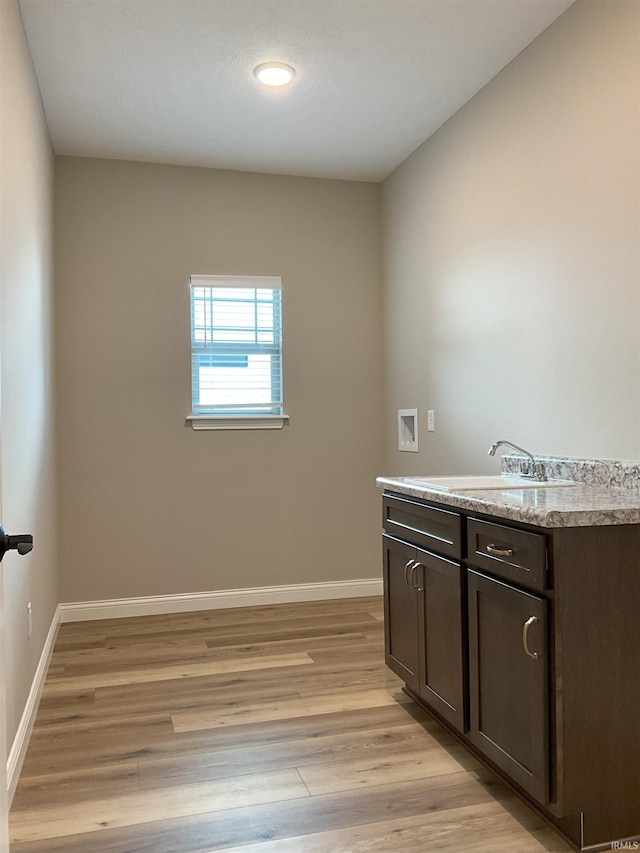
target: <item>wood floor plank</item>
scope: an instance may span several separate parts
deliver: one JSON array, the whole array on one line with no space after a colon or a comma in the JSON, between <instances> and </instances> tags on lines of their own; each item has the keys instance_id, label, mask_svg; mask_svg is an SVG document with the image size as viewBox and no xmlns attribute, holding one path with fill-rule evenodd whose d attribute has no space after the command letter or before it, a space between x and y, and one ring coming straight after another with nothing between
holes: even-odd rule
<instances>
[{"instance_id":1,"label":"wood floor plank","mask_svg":"<svg viewBox=\"0 0 640 853\"><path fill-rule=\"evenodd\" d=\"M152 627L150 622L143 626L133 620L116 620L127 624L115 626L111 629L101 629L96 638L106 636L112 644L128 644L132 642L142 642L147 638L149 642L184 636L198 637L203 636L214 638L218 636L250 636L253 632L265 635L287 633L309 629L314 629L326 632L330 629L347 629L357 626L367 627L372 630L380 625L379 620L366 611L307 614L302 615L298 612L295 617L261 619L253 614L234 616L228 611L215 611L189 618L184 617L171 623L156 617L142 617L154 621Z\"/></svg>"},{"instance_id":2,"label":"wood floor plank","mask_svg":"<svg viewBox=\"0 0 640 853\"><path fill-rule=\"evenodd\" d=\"M335 648L337 643L345 649L362 650L373 647L377 641L365 637L364 633L342 631L335 634L325 632L309 638L297 636L286 639L266 639L258 643L241 642L220 647L207 645L207 656L212 659L236 656L267 655L283 652L304 652L319 651L325 648Z\"/></svg>"},{"instance_id":3,"label":"wood floor plank","mask_svg":"<svg viewBox=\"0 0 640 853\"><path fill-rule=\"evenodd\" d=\"M312 796L328 794L353 789L446 775L452 773L458 773L463 769L479 769L479 763L460 744L452 745L447 752L438 745L417 747L414 743L407 748L384 749L373 755L311 764L298 767L300 775Z\"/></svg>"},{"instance_id":4,"label":"wood floor plank","mask_svg":"<svg viewBox=\"0 0 640 853\"><path fill-rule=\"evenodd\" d=\"M297 674L290 677L289 682L293 688L302 696L311 697L325 694L329 692L336 694L344 691L352 693L360 689L373 689L377 687L395 691L401 688L401 681L384 666L377 664L363 666L355 670L343 669L333 674L329 671L320 671L316 668L310 669L307 678Z\"/></svg>"},{"instance_id":5,"label":"wood floor plank","mask_svg":"<svg viewBox=\"0 0 640 853\"><path fill-rule=\"evenodd\" d=\"M354 649L347 657L336 644L331 647L314 651L312 658L319 670L324 667L326 671L340 671L346 668L357 669L363 666L375 664L384 665L384 650L379 641L380 636L377 641L377 646L373 643L360 649Z\"/></svg>"},{"instance_id":6,"label":"wood floor plank","mask_svg":"<svg viewBox=\"0 0 640 853\"><path fill-rule=\"evenodd\" d=\"M153 755L173 739L173 729L169 715L148 715L131 720L124 718L115 723L103 727L93 726L78 730L66 730L63 734L38 727L36 721L21 774L20 780L39 775L77 769L86 769L93 766L104 767L136 760L147 755Z\"/></svg>"},{"instance_id":7,"label":"wood floor plank","mask_svg":"<svg viewBox=\"0 0 640 853\"><path fill-rule=\"evenodd\" d=\"M308 739L312 741L326 737L363 732L384 726L389 732L414 720L430 731L440 730L437 724L413 703L408 703L339 713L319 714L304 718L260 722L218 729L174 734L169 716L124 718L115 723L108 722L104 728L90 726L77 734L68 729L63 737L53 738L36 727L38 738L35 744L32 739L20 779L51 772L60 772L96 766L105 766L134 759L141 761L197 755L214 750L285 743L293 740Z\"/></svg>"},{"instance_id":8,"label":"wood floor plank","mask_svg":"<svg viewBox=\"0 0 640 853\"><path fill-rule=\"evenodd\" d=\"M171 715L175 732L184 732L251 723L304 717L321 713L333 713L395 704L399 701L405 701L401 695L394 695L386 690L368 690L356 694L327 694L309 698L303 697L291 699L287 702L265 702L247 703L243 707L195 710L175 713Z\"/></svg>"},{"instance_id":9,"label":"wood floor plank","mask_svg":"<svg viewBox=\"0 0 640 853\"><path fill-rule=\"evenodd\" d=\"M468 853L566 853L570 848L545 824L540 821L530 829L526 829L510 814L494 803L450 809L440 813L429 813L323 832L235 847L224 848L225 853L336 853L431 853L460 853L461 849ZM460 844L463 836L464 848Z\"/></svg>"},{"instance_id":10,"label":"wood floor plank","mask_svg":"<svg viewBox=\"0 0 640 853\"><path fill-rule=\"evenodd\" d=\"M263 650L256 652L233 650L229 655L220 649L208 650L203 654L197 656L198 668L189 669L191 679L199 678L198 673L212 670L210 676L224 676L241 672L249 673L246 680L257 682L251 671L259 669L275 670L271 673L265 673L263 680L278 680L284 676L278 670L277 661L252 666L252 662L258 660L282 659L286 663L288 658L294 660L295 655L305 655L312 660L317 649L304 649L304 643L298 643L296 651L292 647ZM133 680L141 668L138 663L120 661L113 664L99 662L95 664L69 665L63 677L51 677L51 688L46 695L56 692L56 684L62 682L66 685L82 685L91 680L100 691L99 696L104 697L106 688L123 687L127 702L132 697L131 690L156 690L152 683L148 688L142 686L158 679L150 678ZM330 678L333 672L342 673L345 679L350 672L355 677L376 670L383 677L392 678L392 674L384 665L378 654L374 654L368 646L357 645L353 650L353 662L340 665L326 664L313 666L313 673ZM164 669L167 681L184 667L191 667L192 657L176 657L146 665L144 669ZM106 676L113 672L119 677L110 679ZM300 657L299 662L309 664L307 658ZM91 678L95 674L100 683ZM131 672L132 678L124 677ZM213 666L217 662L221 663L219 667ZM249 651L256 646L248 646ZM168 667L173 662L173 670ZM310 681L314 676L310 671ZM239 664L234 667L234 660ZM117 691L110 694L115 696ZM331 641L335 644L336 638Z\"/></svg>"},{"instance_id":11,"label":"wood floor plank","mask_svg":"<svg viewBox=\"0 0 640 853\"><path fill-rule=\"evenodd\" d=\"M101 727L115 725L122 719L133 720L136 716L147 717L151 706L156 712L168 715L174 711L191 710L202 708L233 707L234 703L243 703L260 700L264 701L277 699L285 701L299 693L288 678L282 674L288 670L276 669L277 677L273 679L257 680L250 675L241 678L237 672L228 677L212 676L100 688L96 690L94 702L74 715L72 703L57 705L57 716L50 708L48 716L39 721L38 731L71 731L90 726ZM64 699L66 694L58 694L55 698ZM63 715L65 710L70 713L68 719ZM157 692L161 683L162 693Z\"/></svg>"},{"instance_id":12,"label":"wood floor plank","mask_svg":"<svg viewBox=\"0 0 640 853\"><path fill-rule=\"evenodd\" d=\"M384 727L349 733L271 743L209 751L196 755L182 755L156 760L146 760L139 765L139 781L141 788L167 786L246 773L251 770L261 772L295 766L299 771L306 766L332 762L340 763L346 759L378 761L398 752L424 754L442 746L442 739L435 740L417 721L391 729ZM456 742L447 735L450 747Z\"/></svg>"},{"instance_id":13,"label":"wood floor plank","mask_svg":"<svg viewBox=\"0 0 640 853\"><path fill-rule=\"evenodd\" d=\"M67 691L92 687L94 688L171 680L178 678L189 678L205 675L273 668L308 665L314 663L307 653L296 653L243 659L235 658L228 660L203 660L192 663L185 661L178 664L173 663L162 666L126 668L108 672L103 671L67 677L48 679L42 692L44 696L56 695Z\"/></svg>"},{"instance_id":14,"label":"wood floor plank","mask_svg":"<svg viewBox=\"0 0 640 853\"><path fill-rule=\"evenodd\" d=\"M134 646L154 645L165 642L176 642L182 639L205 640L210 647L233 646L243 643L262 643L318 637L322 638L330 634L338 636L349 636L356 633L379 636L382 624L367 613L358 621L343 620L341 624L326 623L302 628L291 626L288 620L274 621L262 623L256 622L243 630L241 626L219 626L216 630L206 626L190 629L184 626L178 630L168 629L163 631L159 625L152 634L137 633L125 634L115 634L101 643L96 643L94 647L127 648ZM61 650L68 648L78 650L90 647L87 640L75 637L60 645Z\"/></svg>"},{"instance_id":15,"label":"wood floor plank","mask_svg":"<svg viewBox=\"0 0 640 853\"><path fill-rule=\"evenodd\" d=\"M106 637L102 634L95 634L90 637L82 635L70 635L65 632L65 625L60 627L55 643L55 651L69 650L70 651L80 649L94 648L96 649L105 647L106 642Z\"/></svg>"},{"instance_id":16,"label":"wood floor plank","mask_svg":"<svg viewBox=\"0 0 640 853\"><path fill-rule=\"evenodd\" d=\"M128 647L122 646L116 646L106 642L102 646L69 650L65 649L55 649L52 655L52 664L59 665L67 665L74 668L72 672L78 672L77 666L93 667L123 663L130 663L133 657L137 662L148 661L168 661L174 657L182 659L188 656L195 656L208 655L209 651L204 640L200 638L183 637L173 641L169 640L159 642L132 644Z\"/></svg>"},{"instance_id":17,"label":"wood floor plank","mask_svg":"<svg viewBox=\"0 0 640 853\"><path fill-rule=\"evenodd\" d=\"M301 637L265 639L257 643L244 642L221 646L215 645L208 645L208 655L212 657L223 657L232 655L273 654L274 650L315 652L327 648L335 648L338 644L346 653L350 651L380 650L379 636L374 639L366 637L364 632L345 630L335 634L329 633L315 633L309 637Z\"/></svg>"},{"instance_id":18,"label":"wood floor plank","mask_svg":"<svg viewBox=\"0 0 640 853\"><path fill-rule=\"evenodd\" d=\"M254 626L253 631L244 633L229 629L224 632L210 633L203 634L209 648L218 648L237 644L239 636L244 638L245 642L260 643L292 639L310 639L325 636L328 628L332 634L339 636L373 631L379 623L372 620L368 622L359 622L346 625L341 628L335 625L314 627L310 626L300 627L292 626L273 628L262 626Z\"/></svg>"},{"instance_id":19,"label":"wood floor plank","mask_svg":"<svg viewBox=\"0 0 640 853\"><path fill-rule=\"evenodd\" d=\"M202 752L210 749L248 747L263 744L284 743L305 738L309 740L367 731L384 726L387 730L406 725L414 720L429 731L441 730L437 723L413 703L406 702L381 707L361 708L354 711L319 713L306 717L281 719L251 723L246 722L221 728L193 731L175 734L174 742L180 752Z\"/></svg>"},{"instance_id":20,"label":"wood floor plank","mask_svg":"<svg viewBox=\"0 0 640 853\"><path fill-rule=\"evenodd\" d=\"M93 707L95 699L95 689L91 689L69 691L62 696L57 695L41 696L37 714L37 721L40 726L49 720L62 720L66 718L70 721L74 719L78 719L80 715Z\"/></svg>"},{"instance_id":21,"label":"wood floor plank","mask_svg":"<svg viewBox=\"0 0 640 853\"><path fill-rule=\"evenodd\" d=\"M16 792L12 805L13 813L23 813L40 808L63 807L95 798L97 790L103 796L114 796L137 792L140 788L138 763L135 759L124 763L102 767L60 772L47 773L43 775L23 778Z\"/></svg>"},{"instance_id":22,"label":"wood floor plank","mask_svg":"<svg viewBox=\"0 0 640 853\"><path fill-rule=\"evenodd\" d=\"M357 791L244 807L239 807L211 814L163 820L126 827L106 828L102 831L14 844L10 853L135 853L207 853L272 839L283 839L335 829L448 810L481 803L492 803L493 799L478 775L463 772L433 779L420 780Z\"/></svg>"},{"instance_id":23,"label":"wood floor plank","mask_svg":"<svg viewBox=\"0 0 640 853\"><path fill-rule=\"evenodd\" d=\"M253 774L229 778L222 781L209 781L179 786L168 797L166 789L157 789L131 793L126 796L99 797L86 802L69 813L55 804L33 807L24 811L12 810L10 824L10 837L13 843L32 841L100 831L107 828L136 826L155 821L160 814L166 819L213 813L243 806L276 802L281 803L288 800L309 797L308 793L296 770L282 770L269 773Z\"/></svg>"}]
</instances>

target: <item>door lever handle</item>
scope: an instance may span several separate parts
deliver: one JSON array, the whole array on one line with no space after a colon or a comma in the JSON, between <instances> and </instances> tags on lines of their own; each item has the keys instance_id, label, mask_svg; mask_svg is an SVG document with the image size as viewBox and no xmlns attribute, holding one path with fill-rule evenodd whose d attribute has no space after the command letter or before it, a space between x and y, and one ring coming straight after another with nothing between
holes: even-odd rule
<instances>
[{"instance_id":1,"label":"door lever handle","mask_svg":"<svg viewBox=\"0 0 640 853\"><path fill-rule=\"evenodd\" d=\"M16 550L20 555L24 555L30 552L33 548L33 536L29 534L11 535L6 534L1 524L0 527L0 562L8 550Z\"/></svg>"},{"instance_id":2,"label":"door lever handle","mask_svg":"<svg viewBox=\"0 0 640 853\"><path fill-rule=\"evenodd\" d=\"M33 537L30 535L17 536L9 537L10 541L9 549L15 548L20 555L25 555L33 549Z\"/></svg>"}]
</instances>

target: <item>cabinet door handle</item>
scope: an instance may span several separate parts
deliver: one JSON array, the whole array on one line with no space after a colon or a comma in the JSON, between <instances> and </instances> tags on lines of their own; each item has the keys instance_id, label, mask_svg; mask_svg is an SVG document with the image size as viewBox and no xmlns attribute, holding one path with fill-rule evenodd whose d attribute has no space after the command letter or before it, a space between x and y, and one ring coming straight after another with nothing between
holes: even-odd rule
<instances>
[{"instance_id":1,"label":"cabinet door handle","mask_svg":"<svg viewBox=\"0 0 640 853\"><path fill-rule=\"evenodd\" d=\"M515 554L512 549L502 549L498 548L495 544L488 544L486 547L486 551L490 554L496 556L507 557L511 557Z\"/></svg>"},{"instance_id":2,"label":"cabinet door handle","mask_svg":"<svg viewBox=\"0 0 640 853\"><path fill-rule=\"evenodd\" d=\"M410 584L411 588L419 592L422 592L422 587L418 585L417 587L414 583L414 572L421 566L421 562L415 561L413 566L411 568L410 580Z\"/></svg>"},{"instance_id":3,"label":"cabinet door handle","mask_svg":"<svg viewBox=\"0 0 640 853\"><path fill-rule=\"evenodd\" d=\"M531 652L528 645L528 631L530 626L537 623L538 621L537 617L531 616L524 624L522 634L522 641L524 652L530 657L537 660L539 656L537 652Z\"/></svg>"},{"instance_id":4,"label":"cabinet door handle","mask_svg":"<svg viewBox=\"0 0 640 853\"><path fill-rule=\"evenodd\" d=\"M413 560L409 560L405 565L404 572L404 577L406 585L409 586L411 585L409 579L409 575L408 577L409 570L412 566L414 561Z\"/></svg>"}]
</instances>

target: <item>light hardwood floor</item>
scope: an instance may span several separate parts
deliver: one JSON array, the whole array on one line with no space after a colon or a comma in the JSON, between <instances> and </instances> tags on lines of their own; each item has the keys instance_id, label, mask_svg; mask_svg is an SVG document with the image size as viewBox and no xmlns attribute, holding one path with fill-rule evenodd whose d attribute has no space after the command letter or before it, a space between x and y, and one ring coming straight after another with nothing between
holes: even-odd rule
<instances>
[{"instance_id":1,"label":"light hardwood floor","mask_svg":"<svg viewBox=\"0 0 640 853\"><path fill-rule=\"evenodd\" d=\"M382 603L378 597L68 624L60 630L33 733L11 812L11 853L282 853L455 853L564 853L571 848L401 692L401 682L384 667Z\"/></svg>"}]
</instances>

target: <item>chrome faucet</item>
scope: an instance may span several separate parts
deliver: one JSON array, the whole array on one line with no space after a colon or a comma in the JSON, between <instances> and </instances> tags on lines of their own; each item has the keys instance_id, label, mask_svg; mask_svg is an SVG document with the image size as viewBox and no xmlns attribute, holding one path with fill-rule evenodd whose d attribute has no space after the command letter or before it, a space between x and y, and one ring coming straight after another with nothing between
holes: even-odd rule
<instances>
[{"instance_id":1,"label":"chrome faucet","mask_svg":"<svg viewBox=\"0 0 640 853\"><path fill-rule=\"evenodd\" d=\"M530 461L520 463L520 476L531 478L542 482L548 480L542 463L537 463L530 452L506 440L501 440L494 443L488 451L488 455L494 456L498 448L502 446L507 446L528 457Z\"/></svg>"}]
</instances>

